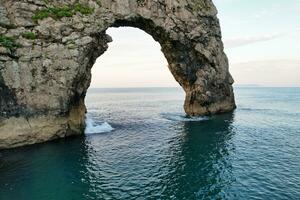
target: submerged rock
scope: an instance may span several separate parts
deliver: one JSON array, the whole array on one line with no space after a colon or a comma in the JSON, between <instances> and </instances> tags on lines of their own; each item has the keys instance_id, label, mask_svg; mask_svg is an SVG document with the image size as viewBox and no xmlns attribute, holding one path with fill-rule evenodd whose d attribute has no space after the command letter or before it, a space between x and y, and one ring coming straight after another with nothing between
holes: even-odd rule
<instances>
[{"instance_id":1,"label":"submerged rock","mask_svg":"<svg viewBox=\"0 0 300 200\"><path fill-rule=\"evenodd\" d=\"M178 83L182 86L186 93L184 107L187 114L192 116L213 114L231 111L235 108L234 96L232 86L233 80L228 70L228 61L224 53L219 22L216 15L217 11L211 0L158 0L154 1L146 0L81 0L79 4L71 0L61 1L19 0L15 1L7 0L0 0L0 137L0 148L9 148L42 142L71 135L82 134L85 126L85 110L84 99L91 80L91 69L96 59L106 51L111 38L104 32L110 27L130 26L139 28L150 34L154 39L160 43L162 50L169 64L169 69Z\"/></svg>"}]
</instances>

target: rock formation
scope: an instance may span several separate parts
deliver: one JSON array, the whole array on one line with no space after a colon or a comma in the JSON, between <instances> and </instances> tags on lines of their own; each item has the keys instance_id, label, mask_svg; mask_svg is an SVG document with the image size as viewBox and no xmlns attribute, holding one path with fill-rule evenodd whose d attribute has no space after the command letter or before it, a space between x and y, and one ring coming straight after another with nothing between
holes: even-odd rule
<instances>
[{"instance_id":1,"label":"rock formation","mask_svg":"<svg viewBox=\"0 0 300 200\"><path fill-rule=\"evenodd\" d=\"M96 59L107 50L111 38L106 34L106 30L110 27L130 26L139 28L150 34L154 39L160 43L162 50L169 64L169 68L178 83L182 86L186 93L184 108L188 115L207 115L231 111L235 108L234 96L232 86L233 80L228 70L228 62L223 50L220 27L217 17L217 11L211 0L63 0L0 0L0 149L9 148L41 142L63 137L82 134L85 126L85 110L84 100L91 78L91 69Z\"/></svg>"}]
</instances>

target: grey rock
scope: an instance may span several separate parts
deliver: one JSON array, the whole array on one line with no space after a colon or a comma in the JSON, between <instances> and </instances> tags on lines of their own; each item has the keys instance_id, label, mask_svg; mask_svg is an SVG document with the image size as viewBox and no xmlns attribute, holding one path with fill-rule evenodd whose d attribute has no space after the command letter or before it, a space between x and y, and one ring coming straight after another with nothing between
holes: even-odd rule
<instances>
[{"instance_id":1,"label":"grey rock","mask_svg":"<svg viewBox=\"0 0 300 200\"><path fill-rule=\"evenodd\" d=\"M0 34L15 38L16 45L13 49L0 45L0 149L20 146L42 142L72 135L82 135L85 125L85 110L84 99L91 80L91 69L96 59L104 53L112 39L105 32L109 27L130 26L144 30L160 43L163 52L169 64L168 66L175 79L183 88L186 93L184 108L188 115L208 115L232 111L235 107L234 95L232 87L233 81L228 69L228 60L224 53L219 22L217 16L217 11L211 0L147 0L141 4L134 0L101 0L101 7L94 0L81 0L80 3L90 7L92 12L88 15L77 12L72 16L59 18L51 16L34 21L32 17L40 10L50 7L70 7L74 4L74 0L59 1L25 0L0 0ZM28 39L23 37L24 32L35 32L38 38Z\"/></svg>"},{"instance_id":2,"label":"grey rock","mask_svg":"<svg viewBox=\"0 0 300 200\"><path fill-rule=\"evenodd\" d=\"M11 24L10 19L9 21L8 16L6 8L4 7L5 6L0 4L0 26L10 26Z\"/></svg>"}]
</instances>

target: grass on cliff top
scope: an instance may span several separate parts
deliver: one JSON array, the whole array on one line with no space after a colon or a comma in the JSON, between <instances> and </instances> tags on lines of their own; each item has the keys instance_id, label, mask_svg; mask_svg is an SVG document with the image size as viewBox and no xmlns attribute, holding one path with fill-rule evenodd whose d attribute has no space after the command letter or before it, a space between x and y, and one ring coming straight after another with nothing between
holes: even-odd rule
<instances>
[{"instance_id":1,"label":"grass on cliff top","mask_svg":"<svg viewBox=\"0 0 300 200\"><path fill-rule=\"evenodd\" d=\"M35 21L49 17L50 17L56 20L60 19L64 17L71 17L78 12L84 15L88 15L93 13L94 11L94 9L89 7L82 4L77 3L69 7L53 7L44 9L37 11L33 17L31 18Z\"/></svg>"},{"instance_id":2,"label":"grass on cliff top","mask_svg":"<svg viewBox=\"0 0 300 200\"><path fill-rule=\"evenodd\" d=\"M13 50L21 46L20 45L20 44L17 43L15 39L16 38L6 36L2 34L0 34L0 46L2 46L10 50Z\"/></svg>"},{"instance_id":3,"label":"grass on cliff top","mask_svg":"<svg viewBox=\"0 0 300 200\"><path fill-rule=\"evenodd\" d=\"M37 38L37 34L33 32L26 32L22 34L23 37L30 40L35 40Z\"/></svg>"}]
</instances>

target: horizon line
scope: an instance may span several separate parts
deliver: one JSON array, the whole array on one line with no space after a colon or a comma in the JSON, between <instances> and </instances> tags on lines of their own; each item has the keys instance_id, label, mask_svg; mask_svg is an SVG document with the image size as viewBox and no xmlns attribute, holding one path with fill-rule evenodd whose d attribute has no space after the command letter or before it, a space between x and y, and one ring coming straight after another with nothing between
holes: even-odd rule
<instances>
[{"instance_id":1,"label":"horizon line","mask_svg":"<svg viewBox=\"0 0 300 200\"><path fill-rule=\"evenodd\" d=\"M277 88L299 88L300 86L300 85L268 85L250 84L241 84L237 85L233 85L233 89L234 88L244 87L242 88L250 87L254 87ZM148 88L179 88L184 89L180 86L138 86L134 87L128 86L130 87L125 87L119 86L121 87L116 86L118 87L90 87L87 89L131 89Z\"/></svg>"}]
</instances>

